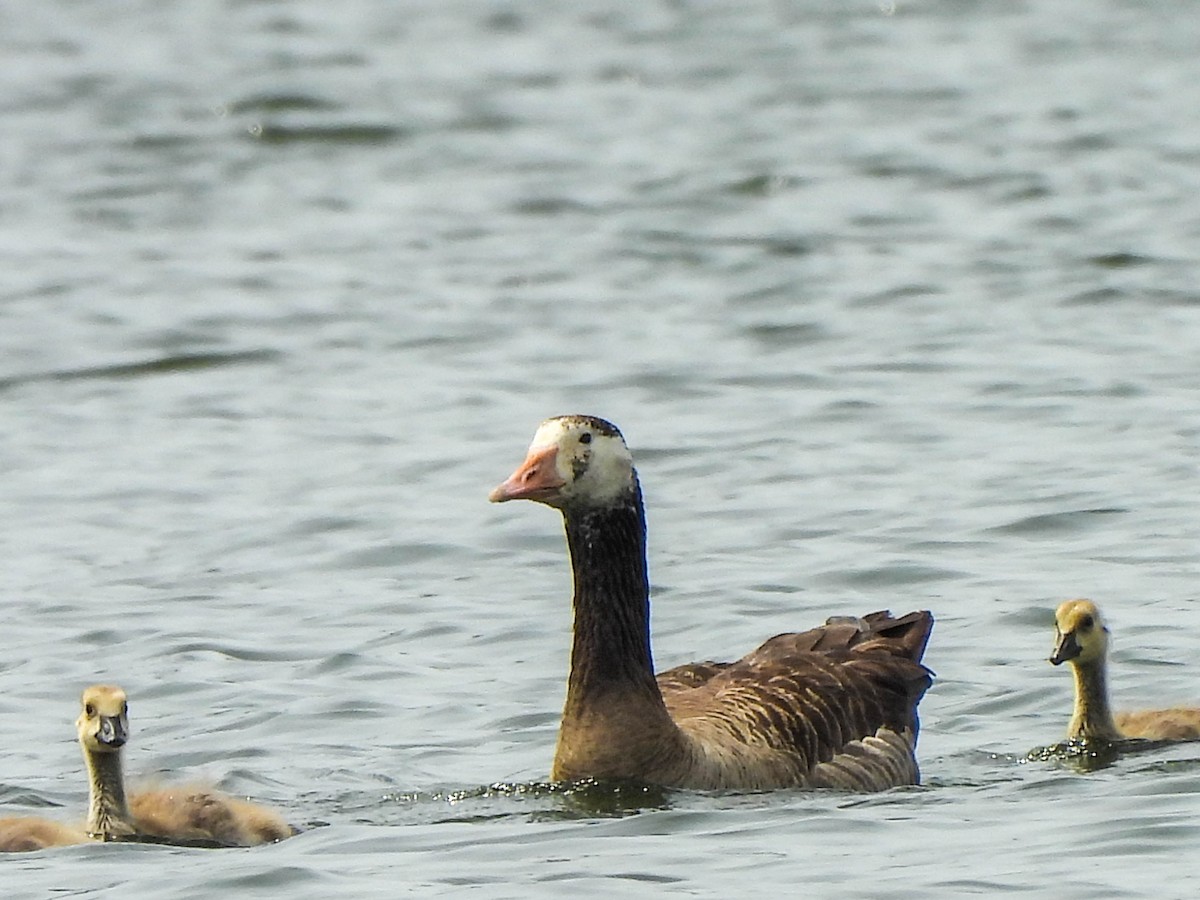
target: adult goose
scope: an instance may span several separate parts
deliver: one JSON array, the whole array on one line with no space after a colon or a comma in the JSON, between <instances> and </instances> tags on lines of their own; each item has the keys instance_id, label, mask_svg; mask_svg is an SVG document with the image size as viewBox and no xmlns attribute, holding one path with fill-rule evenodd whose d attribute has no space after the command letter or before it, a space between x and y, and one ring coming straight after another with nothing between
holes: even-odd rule
<instances>
[{"instance_id":1,"label":"adult goose","mask_svg":"<svg viewBox=\"0 0 1200 900\"><path fill-rule=\"evenodd\" d=\"M601 418L573 415L546 420L537 430L524 463L489 495L493 503L526 498L557 508L563 515L574 580L574 635L567 695L552 772L552 779L621 778L690 789L761 789L817 787L870 791L919 782L915 748L918 731L917 704L931 682L931 674L920 662L934 620L928 612L915 612L896 618L885 612L833 619L807 632L778 635L735 663L699 663L654 675L649 634L649 594L642 495L630 453L618 428Z\"/></svg>"},{"instance_id":2,"label":"adult goose","mask_svg":"<svg viewBox=\"0 0 1200 900\"><path fill-rule=\"evenodd\" d=\"M1050 661L1055 666L1069 661L1073 669L1075 690L1074 709L1068 730L1070 740L1095 739L1112 742L1133 738L1161 741L1200 740L1200 708L1180 707L1113 714L1111 709L1107 686L1107 656L1109 631L1096 604L1086 599L1075 599L1060 604L1056 611L1056 642Z\"/></svg>"}]
</instances>

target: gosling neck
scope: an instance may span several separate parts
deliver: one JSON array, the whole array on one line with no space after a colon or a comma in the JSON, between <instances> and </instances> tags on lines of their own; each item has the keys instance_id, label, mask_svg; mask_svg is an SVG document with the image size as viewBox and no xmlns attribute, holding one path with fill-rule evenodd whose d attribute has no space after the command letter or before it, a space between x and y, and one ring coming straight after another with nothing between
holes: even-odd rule
<instances>
[{"instance_id":1,"label":"gosling neck","mask_svg":"<svg viewBox=\"0 0 1200 900\"><path fill-rule=\"evenodd\" d=\"M1103 657L1098 660L1072 661L1075 686L1075 705L1068 735L1070 739L1098 739L1108 741L1118 741L1124 738L1114 722L1108 696L1106 663Z\"/></svg>"},{"instance_id":2,"label":"gosling neck","mask_svg":"<svg viewBox=\"0 0 1200 900\"><path fill-rule=\"evenodd\" d=\"M654 676L649 623L649 586L646 557L646 527L641 492L635 475L631 489L612 506L596 507L577 506L564 508L563 514L574 579L574 632L566 713L578 712L604 698L640 696L648 703L664 706Z\"/></svg>"},{"instance_id":3,"label":"gosling neck","mask_svg":"<svg viewBox=\"0 0 1200 900\"><path fill-rule=\"evenodd\" d=\"M84 757L88 769L90 784L90 795L87 831L91 838L103 841L116 840L135 834L135 830L130 820L125 793L121 752L100 752L84 749Z\"/></svg>"}]
</instances>

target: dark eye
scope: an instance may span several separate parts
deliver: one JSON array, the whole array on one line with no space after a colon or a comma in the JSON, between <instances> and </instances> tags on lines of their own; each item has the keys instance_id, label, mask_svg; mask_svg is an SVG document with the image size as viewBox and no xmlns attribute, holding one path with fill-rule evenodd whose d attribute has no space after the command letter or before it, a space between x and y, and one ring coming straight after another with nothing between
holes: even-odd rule
<instances>
[{"instance_id":1,"label":"dark eye","mask_svg":"<svg viewBox=\"0 0 1200 900\"><path fill-rule=\"evenodd\" d=\"M128 714L128 705L129 704L125 703L122 708L122 714Z\"/></svg>"},{"instance_id":2,"label":"dark eye","mask_svg":"<svg viewBox=\"0 0 1200 900\"><path fill-rule=\"evenodd\" d=\"M589 432L585 432L580 435L579 441L583 444L590 444L592 440L592 434Z\"/></svg>"},{"instance_id":3,"label":"dark eye","mask_svg":"<svg viewBox=\"0 0 1200 900\"><path fill-rule=\"evenodd\" d=\"M85 705L85 714L89 717L95 716L95 707L89 703Z\"/></svg>"},{"instance_id":4,"label":"dark eye","mask_svg":"<svg viewBox=\"0 0 1200 900\"><path fill-rule=\"evenodd\" d=\"M1082 631L1090 631L1094 624L1094 620L1092 615L1088 614L1083 617L1080 621L1079 629Z\"/></svg>"}]
</instances>

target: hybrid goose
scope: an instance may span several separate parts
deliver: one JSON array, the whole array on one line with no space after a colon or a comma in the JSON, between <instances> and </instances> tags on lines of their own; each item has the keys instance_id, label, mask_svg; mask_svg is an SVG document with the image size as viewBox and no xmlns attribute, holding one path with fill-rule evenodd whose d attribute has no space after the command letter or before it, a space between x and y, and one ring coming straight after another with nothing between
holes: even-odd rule
<instances>
[{"instance_id":1,"label":"hybrid goose","mask_svg":"<svg viewBox=\"0 0 1200 900\"><path fill-rule=\"evenodd\" d=\"M1181 707L1112 714L1107 687L1107 656L1109 632L1097 606L1089 600L1077 599L1064 602L1056 609L1056 643L1050 662L1055 665L1069 662L1073 669L1075 689L1074 711L1068 730L1068 739L1097 739L1111 742L1134 738L1162 741L1200 740L1200 708Z\"/></svg>"},{"instance_id":2,"label":"hybrid goose","mask_svg":"<svg viewBox=\"0 0 1200 900\"><path fill-rule=\"evenodd\" d=\"M641 491L630 453L617 427L599 418L576 415L548 419L537 430L524 463L489 495L493 503L528 498L562 512L574 579L574 635L568 688L551 778L626 778L670 787L750 790L795 787L818 787L870 791L920 782L915 750L918 731L917 705L931 682L931 674L920 662L933 624L932 615L921 610L896 618L885 612L830 619L826 625L801 633L777 635L736 663L698 663L654 675L650 642L645 520Z\"/></svg>"}]
</instances>

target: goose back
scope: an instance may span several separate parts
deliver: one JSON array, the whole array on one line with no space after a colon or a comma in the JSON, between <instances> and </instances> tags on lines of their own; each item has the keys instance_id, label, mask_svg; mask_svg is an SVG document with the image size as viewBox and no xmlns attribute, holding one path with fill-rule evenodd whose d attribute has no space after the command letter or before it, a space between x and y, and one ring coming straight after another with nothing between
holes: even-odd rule
<instances>
[{"instance_id":1,"label":"goose back","mask_svg":"<svg viewBox=\"0 0 1200 900\"><path fill-rule=\"evenodd\" d=\"M920 662L934 619L926 612L915 612L897 619L882 611L859 620L833 619L825 626L801 633L777 635L741 660L717 670L704 683L688 688L669 677L662 699L690 745L688 782L694 786L756 788L785 785L871 790L920 780L914 752L918 731L917 705L931 683L931 674Z\"/></svg>"},{"instance_id":2,"label":"goose back","mask_svg":"<svg viewBox=\"0 0 1200 900\"><path fill-rule=\"evenodd\" d=\"M1191 741L1200 740L1200 709L1183 707L1165 709L1147 710L1117 713L1114 717L1118 728L1126 737L1160 741Z\"/></svg>"},{"instance_id":3,"label":"goose back","mask_svg":"<svg viewBox=\"0 0 1200 900\"><path fill-rule=\"evenodd\" d=\"M250 846L278 841L293 835L295 831L284 819L272 810L224 794L200 785L182 785L141 790L132 796L129 805L131 814L140 835L183 843L211 843L223 846Z\"/></svg>"}]
</instances>

